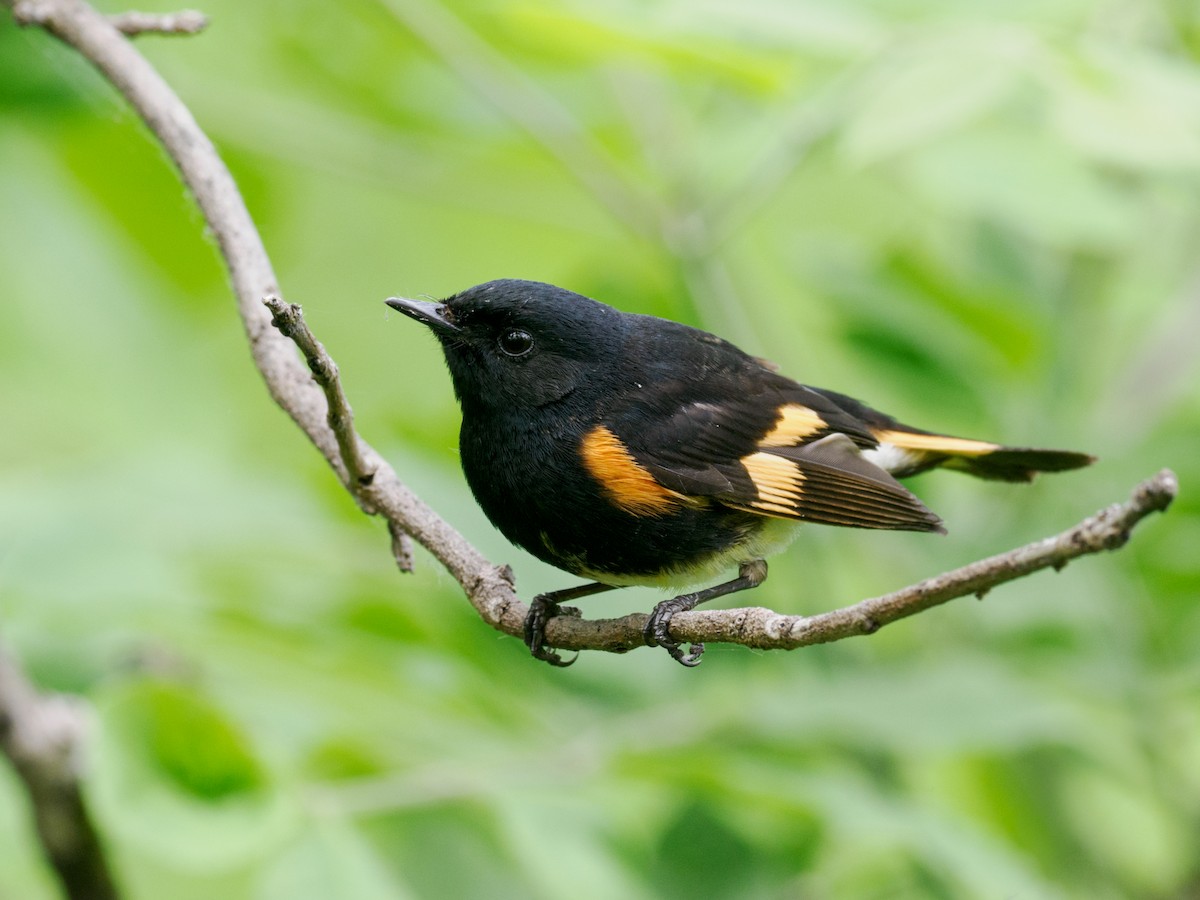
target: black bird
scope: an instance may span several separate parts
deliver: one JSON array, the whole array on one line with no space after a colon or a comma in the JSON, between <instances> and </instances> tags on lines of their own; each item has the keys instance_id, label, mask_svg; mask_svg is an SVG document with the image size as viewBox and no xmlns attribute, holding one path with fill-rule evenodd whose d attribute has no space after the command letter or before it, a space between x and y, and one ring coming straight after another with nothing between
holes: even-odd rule
<instances>
[{"instance_id":1,"label":"black bird","mask_svg":"<svg viewBox=\"0 0 1200 900\"><path fill-rule=\"evenodd\" d=\"M671 617L708 600L760 585L767 575L766 557L787 545L800 521L863 528L944 532L941 520L896 480L939 466L1002 481L1029 482L1037 472L1075 469L1095 461L1083 453L1009 447L914 429L847 396L797 383L717 336L661 318L627 313L550 284L497 279L437 302L390 297L386 304L428 326L441 343L462 413L461 462L470 488L488 518L513 544L591 583L537 596L526 621L525 640L534 656L556 665L568 665L544 643L544 629L559 603L624 585L696 586L736 566L738 577L661 602L653 610L645 633L648 643L661 645L683 665L697 665L704 645L694 644L686 655L669 633Z\"/></svg>"}]
</instances>

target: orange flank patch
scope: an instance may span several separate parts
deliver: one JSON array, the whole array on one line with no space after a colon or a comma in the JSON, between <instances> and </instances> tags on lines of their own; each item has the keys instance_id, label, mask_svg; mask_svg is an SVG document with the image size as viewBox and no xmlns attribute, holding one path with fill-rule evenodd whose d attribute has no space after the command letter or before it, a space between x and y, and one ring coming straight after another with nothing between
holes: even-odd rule
<instances>
[{"instance_id":1,"label":"orange flank patch","mask_svg":"<svg viewBox=\"0 0 1200 900\"><path fill-rule=\"evenodd\" d=\"M626 512L636 515L661 515L671 512L687 502L688 498L659 484L648 471L639 464L622 441L610 429L598 425L584 436L580 451L586 469L603 487L615 504Z\"/></svg>"},{"instance_id":2,"label":"orange flank patch","mask_svg":"<svg viewBox=\"0 0 1200 900\"><path fill-rule=\"evenodd\" d=\"M943 453L954 456L981 456L1000 449L1000 445L994 443L930 434L922 434L891 430L882 430L873 432L878 441L909 450Z\"/></svg>"},{"instance_id":3,"label":"orange flank patch","mask_svg":"<svg viewBox=\"0 0 1200 900\"><path fill-rule=\"evenodd\" d=\"M786 404L780 410L779 417L771 430L758 442L761 447L787 447L799 445L803 440L824 429L827 424L815 411L801 404Z\"/></svg>"},{"instance_id":4,"label":"orange flank patch","mask_svg":"<svg viewBox=\"0 0 1200 900\"><path fill-rule=\"evenodd\" d=\"M752 508L772 514L792 516L796 514L803 491L804 475L794 463L781 457L766 453L753 453L740 460L755 486L759 498L749 503Z\"/></svg>"}]
</instances>

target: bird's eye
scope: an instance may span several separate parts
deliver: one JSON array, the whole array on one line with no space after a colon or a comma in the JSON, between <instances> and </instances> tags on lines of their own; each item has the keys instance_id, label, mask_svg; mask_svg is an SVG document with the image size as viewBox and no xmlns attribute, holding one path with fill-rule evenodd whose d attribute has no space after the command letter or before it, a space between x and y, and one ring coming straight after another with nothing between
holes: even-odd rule
<instances>
[{"instance_id":1,"label":"bird's eye","mask_svg":"<svg viewBox=\"0 0 1200 900\"><path fill-rule=\"evenodd\" d=\"M532 336L525 330L512 328L505 331L501 334L498 343L501 350L509 356L518 357L526 354L533 348L534 342Z\"/></svg>"}]
</instances>

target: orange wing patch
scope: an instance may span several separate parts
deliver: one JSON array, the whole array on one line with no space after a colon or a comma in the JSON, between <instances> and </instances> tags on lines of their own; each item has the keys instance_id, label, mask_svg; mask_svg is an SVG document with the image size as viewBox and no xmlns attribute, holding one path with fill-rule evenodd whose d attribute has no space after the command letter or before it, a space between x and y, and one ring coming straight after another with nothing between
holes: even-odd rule
<instances>
[{"instance_id":1,"label":"orange wing patch","mask_svg":"<svg viewBox=\"0 0 1200 900\"><path fill-rule=\"evenodd\" d=\"M954 456L964 456L968 457L985 455L999 449L1001 445L993 443L931 434L922 434L891 430L872 431L877 440L907 450L943 453Z\"/></svg>"},{"instance_id":2,"label":"orange wing patch","mask_svg":"<svg viewBox=\"0 0 1200 900\"><path fill-rule=\"evenodd\" d=\"M793 462L775 455L760 452L749 455L740 459L756 489L759 498L750 502L749 507L771 514L793 516L797 514L803 492L804 475Z\"/></svg>"},{"instance_id":3,"label":"orange wing patch","mask_svg":"<svg viewBox=\"0 0 1200 900\"><path fill-rule=\"evenodd\" d=\"M813 410L801 404L786 404L780 408L779 416L772 429L759 442L760 447L786 447L797 446L807 438L827 427L827 423Z\"/></svg>"},{"instance_id":4,"label":"orange wing patch","mask_svg":"<svg viewBox=\"0 0 1200 900\"><path fill-rule=\"evenodd\" d=\"M596 427L586 434L580 446L580 451L585 468L602 486L616 505L623 510L634 515L664 515L690 501L686 496L664 487L656 481L650 473L636 461L624 443L609 429L601 425Z\"/></svg>"}]
</instances>

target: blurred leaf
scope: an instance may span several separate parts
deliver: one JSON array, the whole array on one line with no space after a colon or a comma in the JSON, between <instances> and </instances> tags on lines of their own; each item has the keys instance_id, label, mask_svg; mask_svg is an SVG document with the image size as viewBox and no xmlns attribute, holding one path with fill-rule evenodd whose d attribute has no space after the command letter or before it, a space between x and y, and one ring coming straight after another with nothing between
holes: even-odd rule
<instances>
[{"instance_id":1,"label":"blurred leaf","mask_svg":"<svg viewBox=\"0 0 1200 900\"><path fill-rule=\"evenodd\" d=\"M1014 369L1031 363L1040 347L1040 339L1044 331L1043 317L1022 297L990 291L982 284L961 282L939 265L930 265L929 260L908 255L898 255L890 261L889 272L900 282L909 287L912 305L923 303L952 319L986 344L988 349L1005 356Z\"/></svg>"},{"instance_id":2,"label":"blurred leaf","mask_svg":"<svg viewBox=\"0 0 1200 900\"><path fill-rule=\"evenodd\" d=\"M765 863L758 855L755 848L734 831L705 804L694 801L680 810L664 831L654 853L654 867L657 877L658 897L692 897L698 885L703 885L706 897L745 897L751 893L756 871Z\"/></svg>"},{"instance_id":3,"label":"blurred leaf","mask_svg":"<svg viewBox=\"0 0 1200 900\"><path fill-rule=\"evenodd\" d=\"M886 54L861 89L866 98L846 127L842 137L842 149L851 164L862 166L890 158L977 120L1007 99L1021 78L1022 70L1038 50L1030 37L1012 29L956 29L932 35Z\"/></svg>"},{"instance_id":4,"label":"blurred leaf","mask_svg":"<svg viewBox=\"0 0 1200 900\"><path fill-rule=\"evenodd\" d=\"M539 49L578 64L593 64L632 54L649 59L654 64L668 64L690 77L730 79L740 87L772 92L787 84L787 77L798 61L791 49L806 45L819 52L848 53L872 44L877 30L868 13L819 2L806 2L801 6L772 2L749 5L720 0L693 3L675 2L648 6L628 3L603 9L579 5L559 7L516 5L505 11L512 37L519 45L536 42Z\"/></svg>"},{"instance_id":5,"label":"blurred leaf","mask_svg":"<svg viewBox=\"0 0 1200 900\"><path fill-rule=\"evenodd\" d=\"M1012 132L979 128L929 147L905 163L905 172L919 192L949 215L989 217L1061 250L1077 249L1112 250L1133 238L1137 226L1136 207L1127 193L1081 165L1078 159L1059 145L1038 138Z\"/></svg>"},{"instance_id":6,"label":"blurred leaf","mask_svg":"<svg viewBox=\"0 0 1200 900\"><path fill-rule=\"evenodd\" d=\"M828 771L809 785L809 797L820 805L837 838L830 841L830 856L823 867L834 895L857 896L898 882L915 896L985 896L992 892L1053 898L1060 893L1023 862L1020 857L979 829L958 818L922 804L920 808L911 807L906 797L878 790L854 778Z\"/></svg>"},{"instance_id":7,"label":"blurred leaf","mask_svg":"<svg viewBox=\"0 0 1200 900\"><path fill-rule=\"evenodd\" d=\"M802 705L785 706L786 687L775 693L762 686L741 708L747 723L756 723L761 734L775 733L793 740L820 735L858 747L904 747L908 753L975 751L984 748L1016 750L1064 741L1089 729L1083 712L1045 689L1039 682L1027 679L994 661L966 657L946 658L920 665L905 663L886 674L879 666L867 671L846 671L812 685ZM974 609L959 610L956 615L973 618Z\"/></svg>"},{"instance_id":8,"label":"blurred leaf","mask_svg":"<svg viewBox=\"0 0 1200 900\"><path fill-rule=\"evenodd\" d=\"M1192 66L1124 46L1096 42L1085 44L1073 66L1054 67L1049 74L1053 125L1065 142L1100 162L1142 170L1195 170L1200 164L1200 73Z\"/></svg>"},{"instance_id":9,"label":"blurred leaf","mask_svg":"<svg viewBox=\"0 0 1200 900\"><path fill-rule=\"evenodd\" d=\"M1110 773L1078 768L1068 774L1063 783L1065 805L1074 827L1096 860L1111 871L1119 882L1129 886L1130 892L1143 895L1168 894L1187 877L1195 865L1195 835L1171 827L1169 819L1155 801L1149 798L1143 786L1131 785Z\"/></svg>"},{"instance_id":10,"label":"blurred leaf","mask_svg":"<svg viewBox=\"0 0 1200 900\"><path fill-rule=\"evenodd\" d=\"M531 896L529 884L514 866L503 835L498 833L495 821L485 808L443 803L431 808L372 820L362 828L375 846L378 856L387 861L390 871L403 878L418 897L467 896L486 886L487 897L514 898Z\"/></svg>"},{"instance_id":11,"label":"blurred leaf","mask_svg":"<svg viewBox=\"0 0 1200 900\"><path fill-rule=\"evenodd\" d=\"M403 888L375 856L367 842L351 827L336 821L317 820L292 846L282 853L265 873L255 900L328 900L332 898L353 898L357 900L389 900L412 896L409 891Z\"/></svg>"},{"instance_id":12,"label":"blurred leaf","mask_svg":"<svg viewBox=\"0 0 1200 900\"><path fill-rule=\"evenodd\" d=\"M108 690L97 705L102 727L97 740L95 772L89 784L90 797L106 827L165 864L202 871L217 871L239 867L273 852L296 825L296 810L278 786L274 785L237 730L209 703L184 687L148 682L134 682Z\"/></svg>"},{"instance_id":13,"label":"blurred leaf","mask_svg":"<svg viewBox=\"0 0 1200 900\"><path fill-rule=\"evenodd\" d=\"M848 347L860 354L864 365L877 368L884 379L897 383L901 394L915 394L939 399L947 405L959 408L971 405L969 374L956 370L934 355L918 336L909 336L875 321L862 320L848 322L842 337Z\"/></svg>"},{"instance_id":14,"label":"blurred leaf","mask_svg":"<svg viewBox=\"0 0 1200 900\"><path fill-rule=\"evenodd\" d=\"M604 838L603 817L582 812L572 803L564 803L561 797L543 796L513 797L507 805L502 827L505 838L535 894L552 898L562 884L564 873L571 873L570 879L584 886L592 897L609 897L650 898L658 895L646 889L636 873L628 871Z\"/></svg>"},{"instance_id":15,"label":"blurred leaf","mask_svg":"<svg viewBox=\"0 0 1200 900\"><path fill-rule=\"evenodd\" d=\"M99 94L98 79L78 55L63 46L47 46L33 30L13 26L11 11L7 8L0 12L0 111L16 114L34 114L40 119L54 120L75 113L89 114L88 103Z\"/></svg>"}]
</instances>

